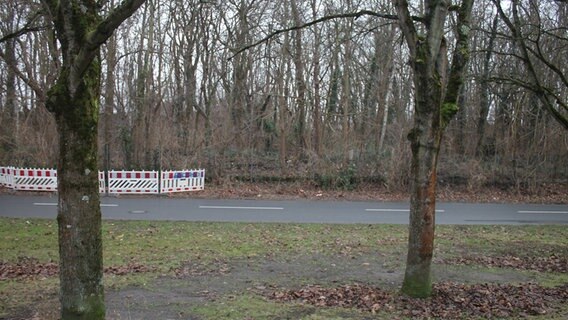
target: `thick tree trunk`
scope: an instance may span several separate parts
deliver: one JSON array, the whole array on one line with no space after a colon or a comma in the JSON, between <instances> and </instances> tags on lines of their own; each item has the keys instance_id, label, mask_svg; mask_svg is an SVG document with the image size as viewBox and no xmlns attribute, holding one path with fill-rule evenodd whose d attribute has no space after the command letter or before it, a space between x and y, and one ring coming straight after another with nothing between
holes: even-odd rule
<instances>
[{"instance_id":1,"label":"thick tree trunk","mask_svg":"<svg viewBox=\"0 0 568 320\"><path fill-rule=\"evenodd\" d=\"M65 70L49 93L48 106L55 114L60 138L60 150L58 168L59 209L58 214L60 263L61 313L63 319L104 319L105 314L103 286L102 282L103 272L101 217L98 186L97 149L97 134L100 69L98 61L91 64L79 84L71 91L70 80Z\"/></svg>"},{"instance_id":2,"label":"thick tree trunk","mask_svg":"<svg viewBox=\"0 0 568 320\"><path fill-rule=\"evenodd\" d=\"M54 115L59 133L58 188L59 197L57 221L59 233L61 318L65 320L70 319L86 319L93 320L105 318L103 283L103 266L101 216L98 183L98 172L97 149L101 67L100 66L100 47L112 34L114 30L142 4L145 0L125 0L104 19L100 18L98 4L94 2L85 2L46 0L45 4L52 17L59 42L61 46L63 66L56 83L48 92L46 106Z\"/></svg>"}]
</instances>

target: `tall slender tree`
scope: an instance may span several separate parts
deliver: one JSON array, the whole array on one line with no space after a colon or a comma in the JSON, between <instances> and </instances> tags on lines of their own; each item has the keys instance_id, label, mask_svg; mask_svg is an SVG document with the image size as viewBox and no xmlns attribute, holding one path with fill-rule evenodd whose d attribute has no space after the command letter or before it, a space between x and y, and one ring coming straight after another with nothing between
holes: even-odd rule
<instances>
[{"instance_id":1,"label":"tall slender tree","mask_svg":"<svg viewBox=\"0 0 568 320\"><path fill-rule=\"evenodd\" d=\"M454 49L450 68L448 73L448 44L444 34L451 2L444 0L425 0L425 13L420 19L424 26L417 26L409 11L409 3L405 0L394 0L399 20L399 24L409 50L411 66L413 70L414 94L414 125L408 136L412 151L411 174L409 241L405 275L402 290L407 295L419 297L431 296L431 264L434 243L437 164L443 133L448 123L458 110L457 102L460 88L463 82L469 55L468 41L470 28L470 16L474 0L463 0L457 10L458 14Z\"/></svg>"}]
</instances>

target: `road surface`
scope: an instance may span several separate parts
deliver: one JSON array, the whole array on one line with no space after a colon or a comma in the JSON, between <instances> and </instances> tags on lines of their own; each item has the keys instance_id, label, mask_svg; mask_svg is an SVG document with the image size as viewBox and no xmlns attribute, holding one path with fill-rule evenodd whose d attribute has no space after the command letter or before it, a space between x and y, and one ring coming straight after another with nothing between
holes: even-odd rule
<instances>
[{"instance_id":1,"label":"road surface","mask_svg":"<svg viewBox=\"0 0 568 320\"><path fill-rule=\"evenodd\" d=\"M326 223L399 224L408 224L409 206L408 202L321 201L296 200L290 201L246 200L215 200L170 198L157 196L140 198L134 197L101 197L102 219L133 220L213 221L240 222ZM437 203L436 224L480 224L491 225L504 224L508 225L531 224L568 224L568 205L503 204ZM0 195L0 216L7 217L55 219L57 208L57 196Z\"/></svg>"}]
</instances>

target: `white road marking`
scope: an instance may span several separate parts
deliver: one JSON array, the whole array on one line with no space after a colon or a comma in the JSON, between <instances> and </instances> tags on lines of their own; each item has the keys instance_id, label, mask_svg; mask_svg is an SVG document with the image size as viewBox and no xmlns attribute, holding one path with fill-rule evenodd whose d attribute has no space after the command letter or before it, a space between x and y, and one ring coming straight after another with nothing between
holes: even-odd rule
<instances>
[{"instance_id":1,"label":"white road marking","mask_svg":"<svg viewBox=\"0 0 568 320\"><path fill-rule=\"evenodd\" d=\"M568 214L568 211L537 211L539 210L531 211L524 211L520 210L522 211L516 211L520 214Z\"/></svg>"},{"instance_id":2,"label":"white road marking","mask_svg":"<svg viewBox=\"0 0 568 320\"><path fill-rule=\"evenodd\" d=\"M230 206L199 206L200 209L233 209L252 210L282 210L285 208L281 207L248 207Z\"/></svg>"},{"instance_id":3,"label":"white road marking","mask_svg":"<svg viewBox=\"0 0 568 320\"><path fill-rule=\"evenodd\" d=\"M59 204L55 203L33 203L33 205L38 206L56 206ZM101 207L118 207L118 204L100 204Z\"/></svg>"},{"instance_id":4,"label":"white road marking","mask_svg":"<svg viewBox=\"0 0 568 320\"><path fill-rule=\"evenodd\" d=\"M410 212L410 210L408 209L365 209L365 211L370 212ZM435 210L436 212L441 213L445 212L445 210L439 209L440 210Z\"/></svg>"}]
</instances>

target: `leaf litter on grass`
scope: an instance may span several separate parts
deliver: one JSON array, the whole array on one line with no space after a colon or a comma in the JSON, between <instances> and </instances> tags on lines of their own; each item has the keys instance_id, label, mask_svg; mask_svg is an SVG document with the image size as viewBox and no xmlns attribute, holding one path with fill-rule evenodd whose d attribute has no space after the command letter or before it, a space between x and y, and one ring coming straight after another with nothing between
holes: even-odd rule
<instances>
[{"instance_id":1,"label":"leaf litter on grass","mask_svg":"<svg viewBox=\"0 0 568 320\"><path fill-rule=\"evenodd\" d=\"M269 299L282 302L291 302L295 301L320 307L336 307L355 308L373 313L383 311L390 312L397 312L402 316L418 319L438 318L443 319L458 319L474 317L480 318L509 317L525 317L533 315L544 315L554 310L555 306L568 302L568 284L553 288L546 288L536 284L529 283L520 285L500 284L484 284L466 285L453 282L442 282L434 285L432 297L425 299L411 298L378 288L360 284L344 285L333 288L326 288L316 285L306 286L300 289L273 291L267 294Z\"/></svg>"},{"instance_id":2,"label":"leaf litter on grass","mask_svg":"<svg viewBox=\"0 0 568 320\"><path fill-rule=\"evenodd\" d=\"M37 259L26 257L20 257L17 262L13 263L0 261L0 280L23 279L29 279L38 277L45 278L57 275L59 271L59 264L52 262L41 263ZM109 266L104 268L104 274L123 275L135 273L143 273L155 271L155 268L132 262L125 265Z\"/></svg>"},{"instance_id":3,"label":"leaf litter on grass","mask_svg":"<svg viewBox=\"0 0 568 320\"><path fill-rule=\"evenodd\" d=\"M568 273L568 257L564 257L553 254L549 256L545 257L518 257L509 255L505 256L499 256L495 257L489 256L470 256L445 259L440 260L442 263L456 265L480 265L485 267L508 268L523 270L542 272Z\"/></svg>"}]
</instances>

